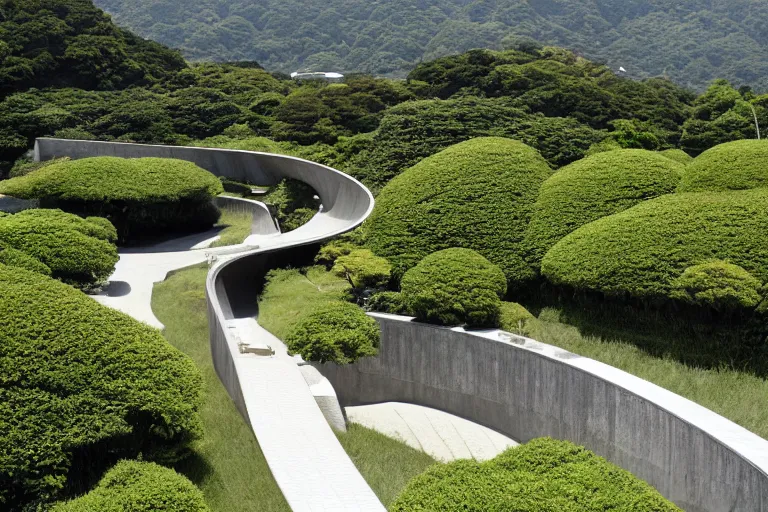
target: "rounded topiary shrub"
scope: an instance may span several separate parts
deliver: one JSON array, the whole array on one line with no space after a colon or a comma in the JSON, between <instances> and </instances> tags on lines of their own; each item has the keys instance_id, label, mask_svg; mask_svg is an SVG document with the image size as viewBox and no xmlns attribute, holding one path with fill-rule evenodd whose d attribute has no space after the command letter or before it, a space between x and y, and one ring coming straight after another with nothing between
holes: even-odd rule
<instances>
[{"instance_id":1,"label":"rounded topiary shrub","mask_svg":"<svg viewBox=\"0 0 768 512\"><path fill-rule=\"evenodd\" d=\"M0 504L3 509L19 509L33 502L44 503L58 497L64 487L80 481L103 465L120 457L135 457L140 453L146 458L171 462L185 454L188 443L200 436L201 376L193 361L167 343L158 331L100 304L72 287L33 272L0 264Z\"/></svg>"},{"instance_id":2,"label":"rounded topiary shrub","mask_svg":"<svg viewBox=\"0 0 768 512\"><path fill-rule=\"evenodd\" d=\"M422 474L411 480L389 508L391 512L408 512L416 510L453 512L459 510L469 512L504 511L527 512L555 511L562 512L603 512L608 510L642 512L680 512L679 508L664 498L647 483L580 446L564 441L541 438L507 450L489 461L460 460L446 464L433 465Z\"/></svg>"},{"instance_id":3,"label":"rounded topiary shrub","mask_svg":"<svg viewBox=\"0 0 768 512\"><path fill-rule=\"evenodd\" d=\"M645 200L674 192L682 174L683 166L655 152L636 149L626 149L599 153L573 163L561 169L545 182L541 187L526 234L525 240L531 262L538 266L545 253L564 236L578 228L595 220L627 209Z\"/></svg>"},{"instance_id":4,"label":"rounded topiary shrub","mask_svg":"<svg viewBox=\"0 0 768 512\"><path fill-rule=\"evenodd\" d=\"M96 216L108 218L116 228L122 242L170 232L187 232L209 228L218 220L220 213L213 203L213 197L223 191L221 183L214 175L190 162L172 159L152 158L125 159L114 157L95 157L47 165L24 176L0 182L0 193L27 199L38 199L43 208L57 208L83 216Z\"/></svg>"},{"instance_id":5,"label":"rounded topiary shrub","mask_svg":"<svg viewBox=\"0 0 768 512\"><path fill-rule=\"evenodd\" d=\"M92 288L104 282L111 274L119 257L114 243L115 229L104 220L83 219L75 215L56 210L33 209L0 217L0 246L22 252L44 265L48 270L38 266L37 270L73 285L86 289ZM21 265L31 269L30 265Z\"/></svg>"},{"instance_id":6,"label":"rounded topiary shrub","mask_svg":"<svg viewBox=\"0 0 768 512\"><path fill-rule=\"evenodd\" d=\"M391 267L388 261L384 258L376 256L368 249L356 249L345 255L339 256L335 261L332 272L340 277L344 277L350 284L354 288L379 288L387 284L390 277Z\"/></svg>"},{"instance_id":7,"label":"rounded topiary shrub","mask_svg":"<svg viewBox=\"0 0 768 512\"><path fill-rule=\"evenodd\" d=\"M768 188L730 192L671 194L639 204L631 209L596 221L580 228L561 240L547 253L542 262L542 273L553 283L615 295L625 295L650 299L671 297L675 280L689 267L719 259L740 266L761 282L768 281L768 211Z\"/></svg>"},{"instance_id":8,"label":"rounded topiary shrub","mask_svg":"<svg viewBox=\"0 0 768 512\"><path fill-rule=\"evenodd\" d=\"M360 307L344 301L334 300L317 307L305 315L291 327L284 340L291 353L299 354L307 361L313 361L322 363L331 362L339 364L351 363L363 357L376 355L379 342L379 327L375 320L367 316Z\"/></svg>"},{"instance_id":9,"label":"rounded topiary shrub","mask_svg":"<svg viewBox=\"0 0 768 512\"><path fill-rule=\"evenodd\" d=\"M521 335L528 335L529 331L527 327L527 322L535 317L523 306L517 303L511 302L501 302L500 313L499 327L506 331Z\"/></svg>"},{"instance_id":10,"label":"rounded topiary shrub","mask_svg":"<svg viewBox=\"0 0 768 512\"><path fill-rule=\"evenodd\" d=\"M718 145L709 149L698 156L687 166L679 187L679 192L712 191L741 190L762 187L768 187L768 141L762 140L739 140Z\"/></svg>"},{"instance_id":11,"label":"rounded topiary shrub","mask_svg":"<svg viewBox=\"0 0 768 512\"><path fill-rule=\"evenodd\" d=\"M671 297L693 304L712 307L716 309L755 308L762 300L762 283L743 268L723 261L716 260L686 268L682 274L671 283Z\"/></svg>"},{"instance_id":12,"label":"rounded topiary shrub","mask_svg":"<svg viewBox=\"0 0 768 512\"><path fill-rule=\"evenodd\" d=\"M434 253L426 257L414 267L406 272L401 281L401 291L402 297L410 312L422 321L444 325L466 324L470 326L498 326L502 298L506 292L506 279L501 269L473 250L460 248L451 248Z\"/></svg>"},{"instance_id":13,"label":"rounded topiary shrub","mask_svg":"<svg viewBox=\"0 0 768 512\"><path fill-rule=\"evenodd\" d=\"M686 165L692 162L694 158L684 151L680 149L668 149L660 152L660 154L672 160L682 164Z\"/></svg>"},{"instance_id":14,"label":"rounded topiary shrub","mask_svg":"<svg viewBox=\"0 0 768 512\"><path fill-rule=\"evenodd\" d=\"M552 174L549 166L537 151L520 142L502 138L478 138L457 144L425 159L395 178L382 189L367 225L368 244L375 253L386 258L392 263L395 275L399 276L429 253L452 247L463 247L475 250L503 269L511 287L516 287L535 277L535 271L524 261L521 243L540 185Z\"/></svg>"},{"instance_id":15,"label":"rounded topiary shrub","mask_svg":"<svg viewBox=\"0 0 768 512\"><path fill-rule=\"evenodd\" d=\"M124 460L119 462L105 474L94 489L85 495L73 500L55 505L50 512L152 512L156 511L177 512L206 512L210 510L205 502L203 494L189 479L173 470L154 463Z\"/></svg>"},{"instance_id":16,"label":"rounded topiary shrub","mask_svg":"<svg viewBox=\"0 0 768 512\"><path fill-rule=\"evenodd\" d=\"M50 276L52 272L49 267L35 258L21 251L11 248L2 247L2 243L0 243L0 263L4 264L11 267L17 267L22 268L45 275Z\"/></svg>"}]
</instances>

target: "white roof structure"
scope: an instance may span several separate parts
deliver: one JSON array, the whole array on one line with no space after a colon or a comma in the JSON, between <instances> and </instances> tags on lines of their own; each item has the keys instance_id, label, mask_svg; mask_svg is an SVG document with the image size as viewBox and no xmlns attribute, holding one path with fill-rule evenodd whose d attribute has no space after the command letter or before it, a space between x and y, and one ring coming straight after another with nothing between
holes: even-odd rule
<instances>
[{"instance_id":1,"label":"white roof structure","mask_svg":"<svg viewBox=\"0 0 768 512\"><path fill-rule=\"evenodd\" d=\"M340 73L334 72L293 72L290 76L294 79L312 79L321 80L325 79L330 80L340 79L344 77L344 75Z\"/></svg>"}]
</instances>

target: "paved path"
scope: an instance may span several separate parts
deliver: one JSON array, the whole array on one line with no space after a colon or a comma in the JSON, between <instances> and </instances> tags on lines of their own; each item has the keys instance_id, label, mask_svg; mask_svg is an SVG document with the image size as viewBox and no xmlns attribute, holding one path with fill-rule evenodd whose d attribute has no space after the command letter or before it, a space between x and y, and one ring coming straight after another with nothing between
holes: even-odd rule
<instances>
[{"instance_id":1,"label":"paved path","mask_svg":"<svg viewBox=\"0 0 768 512\"><path fill-rule=\"evenodd\" d=\"M493 430L473 422L442 411L417 405L397 402L389 402L373 405L345 407L348 420L378 431L390 437L397 439L414 448L424 451L436 459L446 462L458 459L488 460L510 447L518 446L517 442Z\"/></svg>"}]
</instances>

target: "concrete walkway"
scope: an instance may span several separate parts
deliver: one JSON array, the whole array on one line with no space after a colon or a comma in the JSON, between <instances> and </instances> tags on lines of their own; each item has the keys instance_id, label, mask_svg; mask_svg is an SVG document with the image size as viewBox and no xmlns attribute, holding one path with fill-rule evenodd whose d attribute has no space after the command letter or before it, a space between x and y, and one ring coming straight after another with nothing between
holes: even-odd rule
<instances>
[{"instance_id":1,"label":"concrete walkway","mask_svg":"<svg viewBox=\"0 0 768 512\"><path fill-rule=\"evenodd\" d=\"M519 445L515 441L493 430L473 422L439 410L412 404L393 402L346 408L346 414L349 421L371 428L388 436L402 441L413 448L423 451L440 461L447 462L459 459L475 459L481 461L491 459L508 448Z\"/></svg>"}]
</instances>

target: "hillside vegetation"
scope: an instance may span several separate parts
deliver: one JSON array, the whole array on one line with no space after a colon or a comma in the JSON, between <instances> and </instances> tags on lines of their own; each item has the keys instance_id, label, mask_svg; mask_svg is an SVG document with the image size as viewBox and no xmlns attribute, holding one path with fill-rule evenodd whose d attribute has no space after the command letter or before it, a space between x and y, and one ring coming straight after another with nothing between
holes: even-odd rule
<instances>
[{"instance_id":1,"label":"hillside vegetation","mask_svg":"<svg viewBox=\"0 0 768 512\"><path fill-rule=\"evenodd\" d=\"M763 90L768 88L768 64L758 57L768 50L768 7L759 0L745 0L713 3L707 0L690 0L685 2L606 0L541 2L532 0L408 0L399 2L348 0L299 1L199 0L191 4L168 0L96 0L96 4L114 15L116 22L152 39L179 49L191 60L255 60L269 69L289 72L298 69L333 70L404 76L417 63L479 47L499 49L532 39L575 49L589 58L607 62L615 71L622 65L632 77L667 76L684 85L702 90L713 78L724 78Z\"/></svg>"}]
</instances>

